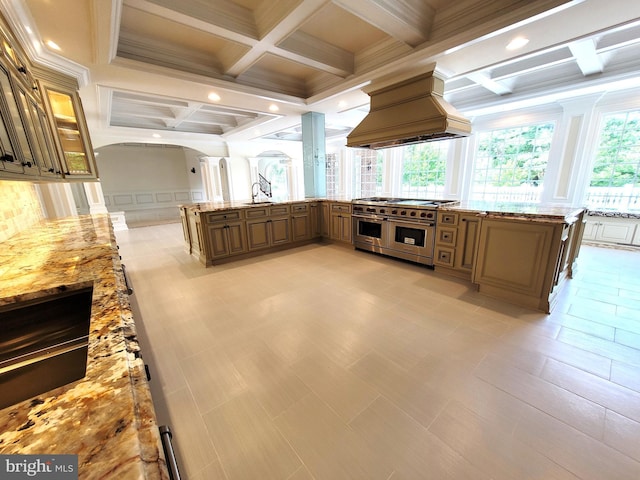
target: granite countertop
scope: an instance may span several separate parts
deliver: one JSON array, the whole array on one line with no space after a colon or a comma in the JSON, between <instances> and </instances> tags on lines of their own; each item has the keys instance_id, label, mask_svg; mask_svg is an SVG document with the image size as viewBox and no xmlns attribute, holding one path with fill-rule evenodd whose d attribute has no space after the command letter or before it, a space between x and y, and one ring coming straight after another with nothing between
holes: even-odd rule
<instances>
[{"instance_id":1,"label":"granite countertop","mask_svg":"<svg viewBox=\"0 0 640 480\"><path fill-rule=\"evenodd\" d=\"M439 207L440 210L465 212L470 213L477 213L487 217L497 218L496 217L519 219L526 221L560 222L577 217L586 208L580 207L571 207L537 204L522 203L496 202L468 201L456 205Z\"/></svg>"},{"instance_id":2,"label":"granite countertop","mask_svg":"<svg viewBox=\"0 0 640 480\"><path fill-rule=\"evenodd\" d=\"M79 479L115 478L124 479L169 479L150 392L147 382L143 362L139 355L139 347L115 239L108 215L87 215L43 222L3 242L0 254L0 305L47 295L61 289L94 283L86 377L77 381L0 410L0 454L78 454Z\"/></svg>"},{"instance_id":3,"label":"granite countertop","mask_svg":"<svg viewBox=\"0 0 640 480\"><path fill-rule=\"evenodd\" d=\"M640 219L640 212L624 212L616 210L593 210L589 209L587 213L589 216L604 217L614 218L635 219Z\"/></svg>"},{"instance_id":4,"label":"granite countertop","mask_svg":"<svg viewBox=\"0 0 640 480\"><path fill-rule=\"evenodd\" d=\"M442 211L455 211L481 214L488 217L507 217L527 221L550 222L560 222L577 216L585 209L581 207L571 207L525 203L468 201L448 206L444 205L437 208ZM258 207L268 205L264 203L252 204L250 200L245 201L219 202L209 202L181 205L180 207L196 212L213 212L222 210ZM286 204L304 202L326 201L351 202L352 198L342 197L333 198L306 198L294 200L290 199L270 199L268 204Z\"/></svg>"},{"instance_id":5,"label":"granite countertop","mask_svg":"<svg viewBox=\"0 0 640 480\"><path fill-rule=\"evenodd\" d=\"M321 201L330 201L351 202L351 198L343 197L319 198L302 198L298 199L282 198L266 199L261 196L257 203L252 203L250 199L242 201L214 202L204 202L180 205L179 208L186 208L191 211L210 212L233 209L242 209L268 206L276 204L309 203Z\"/></svg>"}]
</instances>

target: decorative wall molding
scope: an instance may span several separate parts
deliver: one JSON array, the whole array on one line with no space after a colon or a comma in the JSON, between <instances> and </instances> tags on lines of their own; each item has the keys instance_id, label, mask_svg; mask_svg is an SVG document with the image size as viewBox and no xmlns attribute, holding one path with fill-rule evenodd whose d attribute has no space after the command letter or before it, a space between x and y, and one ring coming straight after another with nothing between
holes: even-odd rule
<instances>
[{"instance_id":1,"label":"decorative wall molding","mask_svg":"<svg viewBox=\"0 0 640 480\"><path fill-rule=\"evenodd\" d=\"M132 226L173 221L178 222L180 219L178 206L183 204L200 202L204 200L204 192L200 190L191 190L182 189L178 190L159 190L124 192L104 192L105 204L110 213L123 212L126 219L126 224Z\"/></svg>"}]
</instances>

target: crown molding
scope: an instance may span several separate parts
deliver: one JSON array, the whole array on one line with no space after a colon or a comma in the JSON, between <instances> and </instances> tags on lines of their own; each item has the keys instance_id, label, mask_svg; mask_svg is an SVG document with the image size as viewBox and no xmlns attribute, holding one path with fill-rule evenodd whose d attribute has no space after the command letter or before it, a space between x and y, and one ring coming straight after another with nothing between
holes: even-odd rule
<instances>
[{"instance_id":1,"label":"crown molding","mask_svg":"<svg viewBox=\"0 0 640 480\"><path fill-rule=\"evenodd\" d=\"M19 0L0 0L0 5L3 14L7 22L13 33L25 51L32 63L51 69L76 79L80 88L89 84L90 74L89 69L50 51L44 47L42 40L29 11L23 1Z\"/></svg>"}]
</instances>

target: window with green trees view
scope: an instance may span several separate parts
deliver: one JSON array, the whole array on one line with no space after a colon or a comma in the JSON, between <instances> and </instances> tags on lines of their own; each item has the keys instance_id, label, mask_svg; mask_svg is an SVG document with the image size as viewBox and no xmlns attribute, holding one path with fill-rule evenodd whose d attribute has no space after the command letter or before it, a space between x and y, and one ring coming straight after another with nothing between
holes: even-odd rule
<instances>
[{"instance_id":1,"label":"window with green trees view","mask_svg":"<svg viewBox=\"0 0 640 480\"><path fill-rule=\"evenodd\" d=\"M449 142L432 142L405 146L403 151L401 193L402 197L409 198L439 198L444 191L446 163Z\"/></svg>"},{"instance_id":2,"label":"window with green trees view","mask_svg":"<svg viewBox=\"0 0 640 480\"><path fill-rule=\"evenodd\" d=\"M476 200L522 202L534 203L539 202L555 124L551 122L540 124L481 132L477 134L477 149L470 198Z\"/></svg>"},{"instance_id":3,"label":"window with green trees view","mask_svg":"<svg viewBox=\"0 0 640 480\"><path fill-rule=\"evenodd\" d=\"M587 204L589 208L610 208L628 210L636 210L640 209L640 111L619 112L603 116L598 146L595 155L595 161L587 194Z\"/></svg>"}]
</instances>

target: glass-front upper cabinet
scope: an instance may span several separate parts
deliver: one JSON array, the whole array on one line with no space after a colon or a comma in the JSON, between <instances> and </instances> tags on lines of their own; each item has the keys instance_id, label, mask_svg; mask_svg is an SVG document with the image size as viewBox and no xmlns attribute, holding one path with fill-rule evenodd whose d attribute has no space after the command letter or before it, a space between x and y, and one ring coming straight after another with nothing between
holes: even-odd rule
<instances>
[{"instance_id":1,"label":"glass-front upper cabinet","mask_svg":"<svg viewBox=\"0 0 640 480\"><path fill-rule=\"evenodd\" d=\"M8 142L7 146L3 141L3 151L2 156L3 170L15 173L22 173L38 175L38 167L21 117L20 110L19 101L12 86L9 73L4 66L0 64L0 87L4 101L0 103L0 112L2 115ZM13 136L14 142L10 141Z\"/></svg>"},{"instance_id":2,"label":"glass-front upper cabinet","mask_svg":"<svg viewBox=\"0 0 640 480\"><path fill-rule=\"evenodd\" d=\"M46 115L43 108L32 96L28 95L18 86L18 93L28 135L31 140L32 149L40 170L41 177L61 177L61 171L60 169L55 146L49 125L46 121Z\"/></svg>"},{"instance_id":3,"label":"glass-front upper cabinet","mask_svg":"<svg viewBox=\"0 0 640 480\"><path fill-rule=\"evenodd\" d=\"M40 82L40 88L45 100L45 106L48 111L48 116L53 123L53 130L59 147L62 153L62 164L63 174L66 179L76 178L80 179L97 178L97 172L94 154L91 144L80 99L76 91L69 91L48 83Z\"/></svg>"}]
</instances>

